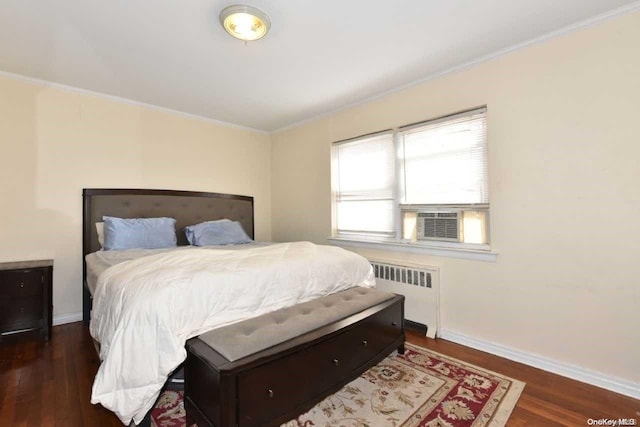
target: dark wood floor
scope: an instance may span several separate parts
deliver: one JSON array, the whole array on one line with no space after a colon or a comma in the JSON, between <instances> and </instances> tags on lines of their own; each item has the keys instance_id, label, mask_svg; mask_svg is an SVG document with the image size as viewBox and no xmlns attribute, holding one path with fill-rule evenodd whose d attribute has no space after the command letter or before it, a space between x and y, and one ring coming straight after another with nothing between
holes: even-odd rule
<instances>
[{"instance_id":1,"label":"dark wood floor","mask_svg":"<svg viewBox=\"0 0 640 427\"><path fill-rule=\"evenodd\" d=\"M53 335L49 344L36 337L24 337L0 344L0 426L123 426L114 415L101 407L90 404L91 385L99 363L88 331L80 322L53 328ZM410 331L407 341L526 382L526 387L509 421L508 426L586 426L588 419L614 418L634 418L640 422L640 401L552 374L443 340L430 340Z\"/></svg>"}]
</instances>

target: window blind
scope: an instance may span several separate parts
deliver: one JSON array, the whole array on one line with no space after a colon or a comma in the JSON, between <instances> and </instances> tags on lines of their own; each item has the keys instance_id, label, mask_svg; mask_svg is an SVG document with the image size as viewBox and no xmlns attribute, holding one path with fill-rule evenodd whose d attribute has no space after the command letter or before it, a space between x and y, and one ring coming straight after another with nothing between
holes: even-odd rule
<instances>
[{"instance_id":1,"label":"window blind","mask_svg":"<svg viewBox=\"0 0 640 427\"><path fill-rule=\"evenodd\" d=\"M489 202L488 189L487 145L486 132L486 109L483 108L434 121L401 129L399 134L403 153L401 160L402 171L401 176L403 191L403 202L409 204L476 204Z\"/></svg>"},{"instance_id":2,"label":"window blind","mask_svg":"<svg viewBox=\"0 0 640 427\"><path fill-rule=\"evenodd\" d=\"M334 144L333 156L334 174L334 192L336 215L336 226L338 233L347 233L385 235L394 235L394 164L395 158L392 132L386 132Z\"/></svg>"}]
</instances>

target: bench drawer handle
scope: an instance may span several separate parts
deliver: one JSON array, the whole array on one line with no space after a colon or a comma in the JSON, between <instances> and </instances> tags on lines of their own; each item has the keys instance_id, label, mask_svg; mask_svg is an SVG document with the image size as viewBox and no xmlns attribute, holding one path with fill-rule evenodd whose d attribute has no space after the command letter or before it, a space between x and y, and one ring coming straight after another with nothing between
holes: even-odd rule
<instances>
[{"instance_id":1,"label":"bench drawer handle","mask_svg":"<svg viewBox=\"0 0 640 427\"><path fill-rule=\"evenodd\" d=\"M363 346L366 347L368 346L368 342L367 340L363 340L362 343Z\"/></svg>"},{"instance_id":2,"label":"bench drawer handle","mask_svg":"<svg viewBox=\"0 0 640 427\"><path fill-rule=\"evenodd\" d=\"M269 398L273 398L274 397L274 393L273 390L269 389L268 388L267 393L269 397Z\"/></svg>"},{"instance_id":3,"label":"bench drawer handle","mask_svg":"<svg viewBox=\"0 0 640 427\"><path fill-rule=\"evenodd\" d=\"M338 366L339 364L339 360L337 359L333 359L332 362L335 366Z\"/></svg>"}]
</instances>

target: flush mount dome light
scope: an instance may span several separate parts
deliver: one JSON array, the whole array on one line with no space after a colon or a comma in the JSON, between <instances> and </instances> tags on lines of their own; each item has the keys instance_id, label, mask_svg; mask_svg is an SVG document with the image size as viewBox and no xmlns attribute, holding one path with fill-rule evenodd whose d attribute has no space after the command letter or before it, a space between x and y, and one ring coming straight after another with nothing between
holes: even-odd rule
<instances>
[{"instance_id":1,"label":"flush mount dome light","mask_svg":"<svg viewBox=\"0 0 640 427\"><path fill-rule=\"evenodd\" d=\"M245 5L232 5L222 10L220 14L220 21L224 29L232 36L244 41L252 41L257 40L265 36L269 30L271 23L267 15L259 9Z\"/></svg>"}]
</instances>

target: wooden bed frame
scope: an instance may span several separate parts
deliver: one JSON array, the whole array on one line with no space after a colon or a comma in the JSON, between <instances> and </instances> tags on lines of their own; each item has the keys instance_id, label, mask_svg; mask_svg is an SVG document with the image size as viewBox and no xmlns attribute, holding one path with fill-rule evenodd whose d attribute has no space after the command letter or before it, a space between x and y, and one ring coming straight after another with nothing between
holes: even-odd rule
<instances>
[{"instance_id":1,"label":"wooden bed frame","mask_svg":"<svg viewBox=\"0 0 640 427\"><path fill-rule=\"evenodd\" d=\"M102 221L103 215L125 218L148 217L171 217L176 219L176 230L178 237L178 245L187 245L182 229L186 226L210 220L226 218L240 222L248 235L254 239L254 214L253 197L215 193L165 190L130 189L83 189L83 321L88 324L90 318L92 299L87 283L86 255L100 249L95 224ZM292 352L325 354L324 348L329 345L333 348L341 348L343 353L359 355L362 340L346 345L342 340L354 331L361 331L373 337L380 335L386 336L384 348L367 358L359 357L357 367L336 377L334 386L317 393L313 392L313 399L308 399L296 406L296 411L311 407L329 393L335 391L359 374L377 363L395 349L403 351L405 337L403 324L404 312L403 306L396 308L393 323L386 317L388 310L382 312L380 307L364 317L361 312L324 327L320 335L316 333L306 334L284 346L279 354L274 354L274 347L251 357L251 363L234 364L232 370L236 373L254 366L254 360L260 360L262 368L269 372L272 368L263 362L277 363ZM236 387L215 390L221 400L211 403L215 406L229 400L223 393L233 393ZM238 407L225 409L233 419L238 420ZM198 384L187 385L199 389L209 386L198 378ZM150 411L139 426L150 426ZM297 415L289 410L272 412L289 416ZM325 377L327 373L314 371L318 378ZM303 357L299 362L306 363ZM211 366L209 361L204 365ZM395 328L396 332L389 334Z\"/></svg>"}]
</instances>

